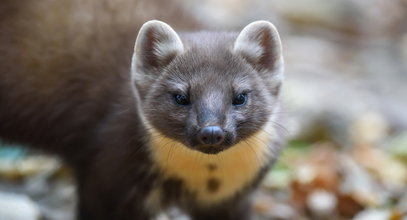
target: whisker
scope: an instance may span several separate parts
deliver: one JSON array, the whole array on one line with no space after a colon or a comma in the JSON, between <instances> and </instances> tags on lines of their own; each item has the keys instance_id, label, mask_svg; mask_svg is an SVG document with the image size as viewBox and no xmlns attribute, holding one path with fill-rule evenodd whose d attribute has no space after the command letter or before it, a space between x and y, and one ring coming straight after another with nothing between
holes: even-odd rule
<instances>
[{"instance_id":1,"label":"whisker","mask_svg":"<svg viewBox=\"0 0 407 220\"><path fill-rule=\"evenodd\" d=\"M284 134L287 135L289 135L287 136L291 135L289 130L284 126L280 123L273 121L269 121L274 125L279 128L286 133Z\"/></svg>"},{"instance_id":2,"label":"whisker","mask_svg":"<svg viewBox=\"0 0 407 220\"><path fill-rule=\"evenodd\" d=\"M254 149L253 150L252 142L251 144L249 140L244 140L244 141L248 146L254 154L256 158L256 161L258 165L262 165L260 163L260 159L258 155Z\"/></svg>"}]
</instances>

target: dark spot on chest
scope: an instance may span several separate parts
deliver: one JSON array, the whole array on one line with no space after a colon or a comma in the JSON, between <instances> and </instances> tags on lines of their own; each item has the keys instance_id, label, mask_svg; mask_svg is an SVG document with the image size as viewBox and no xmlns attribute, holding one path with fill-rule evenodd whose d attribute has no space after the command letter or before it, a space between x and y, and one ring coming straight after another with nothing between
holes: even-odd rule
<instances>
[{"instance_id":1,"label":"dark spot on chest","mask_svg":"<svg viewBox=\"0 0 407 220\"><path fill-rule=\"evenodd\" d=\"M221 182L217 179L213 178L210 178L207 182L207 188L208 192L213 193L214 193L219 190Z\"/></svg>"},{"instance_id":2,"label":"dark spot on chest","mask_svg":"<svg viewBox=\"0 0 407 220\"><path fill-rule=\"evenodd\" d=\"M211 172L216 170L217 169L217 165L213 164L208 164L207 167L208 170L211 171Z\"/></svg>"}]
</instances>

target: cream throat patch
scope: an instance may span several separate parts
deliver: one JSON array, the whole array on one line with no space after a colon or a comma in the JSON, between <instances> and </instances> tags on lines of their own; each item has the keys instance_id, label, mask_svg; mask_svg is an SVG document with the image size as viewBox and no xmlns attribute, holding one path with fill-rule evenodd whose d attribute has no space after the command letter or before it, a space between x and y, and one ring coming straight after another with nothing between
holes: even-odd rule
<instances>
[{"instance_id":1,"label":"cream throat patch","mask_svg":"<svg viewBox=\"0 0 407 220\"><path fill-rule=\"evenodd\" d=\"M233 196L254 180L261 168L265 166L273 155L270 144L273 132L273 127L271 121L259 131L250 137L244 140L224 151L217 154L206 154L193 150L174 140L163 135L155 129L151 129L151 151L154 163L158 168L165 178L178 178L182 180L187 190L196 195L196 200L199 204L206 205L216 203Z\"/></svg>"}]
</instances>

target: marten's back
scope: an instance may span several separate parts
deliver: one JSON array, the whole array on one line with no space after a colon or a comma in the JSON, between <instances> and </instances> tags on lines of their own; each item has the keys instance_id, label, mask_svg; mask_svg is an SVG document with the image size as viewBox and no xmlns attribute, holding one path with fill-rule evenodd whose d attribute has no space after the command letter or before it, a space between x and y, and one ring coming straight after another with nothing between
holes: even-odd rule
<instances>
[{"instance_id":1,"label":"marten's back","mask_svg":"<svg viewBox=\"0 0 407 220\"><path fill-rule=\"evenodd\" d=\"M173 1L159 0L120 0L116 1L104 0L4 0L0 6L0 139L34 145L67 156L78 154L77 150L83 151L83 147L88 144L97 127L110 113L111 109L129 87L130 63L135 39L139 28L144 21L155 18L167 20L170 24L173 17L184 23L172 23L176 28L192 28L195 24L191 18L185 19L186 15Z\"/></svg>"}]
</instances>

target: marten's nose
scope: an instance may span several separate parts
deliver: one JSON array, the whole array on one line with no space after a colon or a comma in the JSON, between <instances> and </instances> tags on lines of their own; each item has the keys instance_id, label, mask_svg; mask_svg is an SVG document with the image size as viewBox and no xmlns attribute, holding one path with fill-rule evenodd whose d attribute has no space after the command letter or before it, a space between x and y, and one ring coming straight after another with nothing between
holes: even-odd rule
<instances>
[{"instance_id":1,"label":"marten's nose","mask_svg":"<svg viewBox=\"0 0 407 220\"><path fill-rule=\"evenodd\" d=\"M224 141L225 137L225 132L218 126L206 126L201 129L198 134L198 138L201 143L201 144L208 145L218 145L222 143Z\"/></svg>"}]
</instances>

